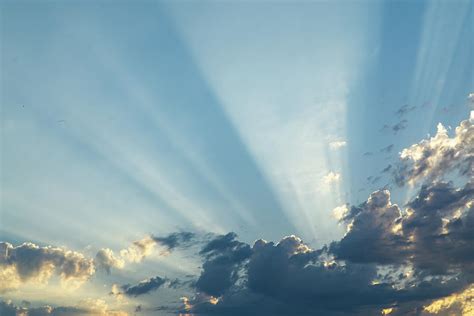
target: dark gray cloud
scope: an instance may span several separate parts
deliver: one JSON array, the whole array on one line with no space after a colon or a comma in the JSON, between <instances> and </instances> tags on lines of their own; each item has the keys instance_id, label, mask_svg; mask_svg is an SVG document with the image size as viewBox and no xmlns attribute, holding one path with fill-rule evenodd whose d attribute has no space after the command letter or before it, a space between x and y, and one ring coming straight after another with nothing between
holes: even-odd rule
<instances>
[{"instance_id":1,"label":"dark gray cloud","mask_svg":"<svg viewBox=\"0 0 474 316\"><path fill-rule=\"evenodd\" d=\"M392 169L392 165L390 163L388 166L384 168L381 172L383 173L387 173L388 172Z\"/></svg>"},{"instance_id":2,"label":"dark gray cloud","mask_svg":"<svg viewBox=\"0 0 474 316\"><path fill-rule=\"evenodd\" d=\"M395 135L399 132L407 128L407 123L409 122L405 119L403 119L398 122L392 125L388 124L384 124L380 131L384 132L386 131L390 131L394 133Z\"/></svg>"},{"instance_id":3,"label":"dark gray cloud","mask_svg":"<svg viewBox=\"0 0 474 316\"><path fill-rule=\"evenodd\" d=\"M408 243L399 235L395 231L396 226L401 224L401 211L398 205L391 203L389 190L381 190L371 194L367 201L357 207L353 206L342 220L349 226L349 230L341 241L332 244L331 249L338 259L347 260L360 263L379 263L381 264L399 262L403 261L405 257L404 253L407 251ZM393 251L386 251L390 249Z\"/></svg>"},{"instance_id":4,"label":"dark gray cloud","mask_svg":"<svg viewBox=\"0 0 474 316\"><path fill-rule=\"evenodd\" d=\"M150 292L155 291L164 285L167 281L165 278L162 278L158 276L145 280L144 280L135 285L126 284L121 287L123 291L122 294L129 296L134 296L134 297L150 293Z\"/></svg>"},{"instance_id":5,"label":"dark gray cloud","mask_svg":"<svg viewBox=\"0 0 474 316\"><path fill-rule=\"evenodd\" d=\"M396 134L400 131L406 129L408 121L405 119L404 119L390 127L395 134Z\"/></svg>"},{"instance_id":6,"label":"dark gray cloud","mask_svg":"<svg viewBox=\"0 0 474 316\"><path fill-rule=\"evenodd\" d=\"M412 241L413 262L419 269L429 269L431 273L445 274L456 269L466 272L470 271L474 273L474 183L468 182L463 188L456 188L450 183L439 182L428 186L423 186L415 199L408 204L409 215L403 219L403 234Z\"/></svg>"},{"instance_id":7,"label":"dark gray cloud","mask_svg":"<svg viewBox=\"0 0 474 316\"><path fill-rule=\"evenodd\" d=\"M170 234L166 236L153 236L153 239L158 243L168 248L169 251L173 250L178 247L186 247L195 243L196 234L191 232L176 232Z\"/></svg>"},{"instance_id":8,"label":"dark gray cloud","mask_svg":"<svg viewBox=\"0 0 474 316\"><path fill-rule=\"evenodd\" d=\"M416 106L410 106L407 104L405 104L394 113L400 117L401 117L412 111L416 109Z\"/></svg>"},{"instance_id":9,"label":"dark gray cloud","mask_svg":"<svg viewBox=\"0 0 474 316\"><path fill-rule=\"evenodd\" d=\"M228 289L235 284L239 276L238 274L241 263L245 261L251 254L251 249L249 245L236 240L237 235L234 233L218 236L209 241L202 249L199 254L205 258L203 266L203 270L195 285L197 290L215 296L220 296Z\"/></svg>"},{"instance_id":10,"label":"dark gray cloud","mask_svg":"<svg viewBox=\"0 0 474 316\"><path fill-rule=\"evenodd\" d=\"M474 259L474 226L470 226L474 221L473 207L474 193L473 183L469 182L462 188L455 188L452 183L440 182L427 186L422 186L417 196L407 204L407 211L402 213L399 207L391 203L389 191L377 191L371 194L368 200L357 207L352 207L342 220L349 226L349 230L341 241L331 244L331 250L338 259L362 263L392 264L411 263L419 270L428 270L432 274L446 274L456 269L460 272L471 270Z\"/></svg>"},{"instance_id":11,"label":"dark gray cloud","mask_svg":"<svg viewBox=\"0 0 474 316\"><path fill-rule=\"evenodd\" d=\"M463 289L469 284L466 280L456 278L446 279L440 276L431 275L427 277L417 274L408 277L381 273L378 265L374 263L355 263L348 260L334 260L327 248L312 250L297 236L289 236L276 243L257 240L251 249L252 253L245 264L234 270L239 270L241 281L228 287L218 300L213 298L211 293L206 292L186 301L185 307L182 311L201 315L313 315L317 314L332 315L379 315L383 308L396 307L401 310L405 305L411 308L418 308L434 299L446 296ZM372 199L373 207L382 208L389 207L385 197L375 195Z\"/></svg>"},{"instance_id":12,"label":"dark gray cloud","mask_svg":"<svg viewBox=\"0 0 474 316\"><path fill-rule=\"evenodd\" d=\"M394 144L391 144L385 147L380 149L380 152L385 153L389 153L393 150L394 146Z\"/></svg>"}]
</instances>

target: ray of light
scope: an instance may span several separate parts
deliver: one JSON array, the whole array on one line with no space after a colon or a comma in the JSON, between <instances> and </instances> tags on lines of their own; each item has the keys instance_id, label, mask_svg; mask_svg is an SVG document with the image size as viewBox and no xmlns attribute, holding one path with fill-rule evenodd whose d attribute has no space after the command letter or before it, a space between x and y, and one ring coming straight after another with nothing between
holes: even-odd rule
<instances>
[{"instance_id":1,"label":"ray of light","mask_svg":"<svg viewBox=\"0 0 474 316\"><path fill-rule=\"evenodd\" d=\"M286 4L267 6L262 4L249 7L244 4L232 4L232 10L226 10L218 4L207 5L204 9L191 6L170 8L177 24L200 66L243 139L278 196L290 219L305 238L322 242L334 239L337 235L334 221L330 216L330 210L341 201L340 182L325 183L321 180L330 172L341 173L343 165L334 161L330 165L323 155L328 149L327 135L345 139L345 109L350 86L356 75L363 52L367 26L364 22L366 12L363 7L351 6L352 11L334 11L341 8L322 3L314 5L303 5L298 8ZM351 35L346 37L335 15L345 17L345 23L351 24ZM329 32L323 37L314 37L311 32L322 27ZM261 20L278 22L262 25ZM331 57L331 63L324 62Z\"/></svg>"}]
</instances>

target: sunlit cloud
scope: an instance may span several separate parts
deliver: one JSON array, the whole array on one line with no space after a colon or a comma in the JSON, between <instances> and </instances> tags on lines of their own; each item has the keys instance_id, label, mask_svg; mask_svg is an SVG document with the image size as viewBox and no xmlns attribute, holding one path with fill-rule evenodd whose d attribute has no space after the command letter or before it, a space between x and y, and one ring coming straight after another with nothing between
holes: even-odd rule
<instances>
[{"instance_id":1,"label":"sunlit cloud","mask_svg":"<svg viewBox=\"0 0 474 316\"><path fill-rule=\"evenodd\" d=\"M474 285L470 285L464 290L458 293L455 293L442 299L436 300L428 305L424 306L424 311L429 313L431 315L463 315L467 316L474 315Z\"/></svg>"},{"instance_id":2,"label":"sunlit cloud","mask_svg":"<svg viewBox=\"0 0 474 316\"><path fill-rule=\"evenodd\" d=\"M59 276L63 286L76 288L80 286L92 276L95 272L95 267L92 260L87 258L81 253L51 246L45 247L41 247L31 243L25 243L16 247L9 243L0 242L0 276L1 280L0 291L4 292L18 288L21 284L29 282L46 284L55 272Z\"/></svg>"},{"instance_id":3,"label":"sunlit cloud","mask_svg":"<svg viewBox=\"0 0 474 316\"><path fill-rule=\"evenodd\" d=\"M332 213L333 213L334 218L338 220L338 221L343 219L346 215L348 211L348 207L345 203L344 205L339 206L333 209Z\"/></svg>"}]
</instances>

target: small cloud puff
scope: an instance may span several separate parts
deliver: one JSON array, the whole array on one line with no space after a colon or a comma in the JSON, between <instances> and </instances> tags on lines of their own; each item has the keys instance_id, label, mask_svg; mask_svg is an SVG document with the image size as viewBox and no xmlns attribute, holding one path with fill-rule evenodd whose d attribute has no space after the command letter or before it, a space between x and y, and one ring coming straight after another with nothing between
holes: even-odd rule
<instances>
[{"instance_id":1,"label":"small cloud puff","mask_svg":"<svg viewBox=\"0 0 474 316\"><path fill-rule=\"evenodd\" d=\"M337 141L333 141L329 143L329 145L330 149L334 150L342 148L346 146L347 144L347 142L343 140L339 140Z\"/></svg>"},{"instance_id":2,"label":"small cloud puff","mask_svg":"<svg viewBox=\"0 0 474 316\"><path fill-rule=\"evenodd\" d=\"M339 183L339 182L341 179L341 174L337 172L332 172L332 171L323 177L322 182L327 186L328 186Z\"/></svg>"}]
</instances>

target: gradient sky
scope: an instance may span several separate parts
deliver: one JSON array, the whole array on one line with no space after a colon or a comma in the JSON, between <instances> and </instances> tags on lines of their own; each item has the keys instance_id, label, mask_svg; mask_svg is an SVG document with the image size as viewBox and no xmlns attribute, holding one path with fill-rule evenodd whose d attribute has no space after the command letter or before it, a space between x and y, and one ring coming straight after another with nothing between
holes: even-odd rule
<instances>
[{"instance_id":1,"label":"gradient sky","mask_svg":"<svg viewBox=\"0 0 474 316\"><path fill-rule=\"evenodd\" d=\"M2 1L1 6L1 187L0 240L17 246L27 241L43 247L50 245L75 250L92 259L100 248L110 248L117 252L148 235L165 236L174 232L192 232L199 235L236 233L240 241L250 244L260 238L277 242L287 235L297 235L313 250L345 237L346 229L334 216L332 210L344 204L359 205L376 189L390 188L392 201L402 206L416 195L416 187L396 185L390 173L381 170L396 163L402 150L435 133L438 122L453 129L469 117L468 95L474 91L473 1L165 1ZM34 305L73 306L80 300L98 297L114 308L132 311L135 306L158 306L177 303L182 295L193 295L193 289L169 288L122 302L109 294L112 284L133 284L156 275L177 278L199 276L202 263L193 246L167 255L156 251L145 259L108 273L100 272L78 289L62 289L56 276L47 284L27 283L12 291L0 292L0 297L18 304L25 299Z\"/></svg>"}]
</instances>

